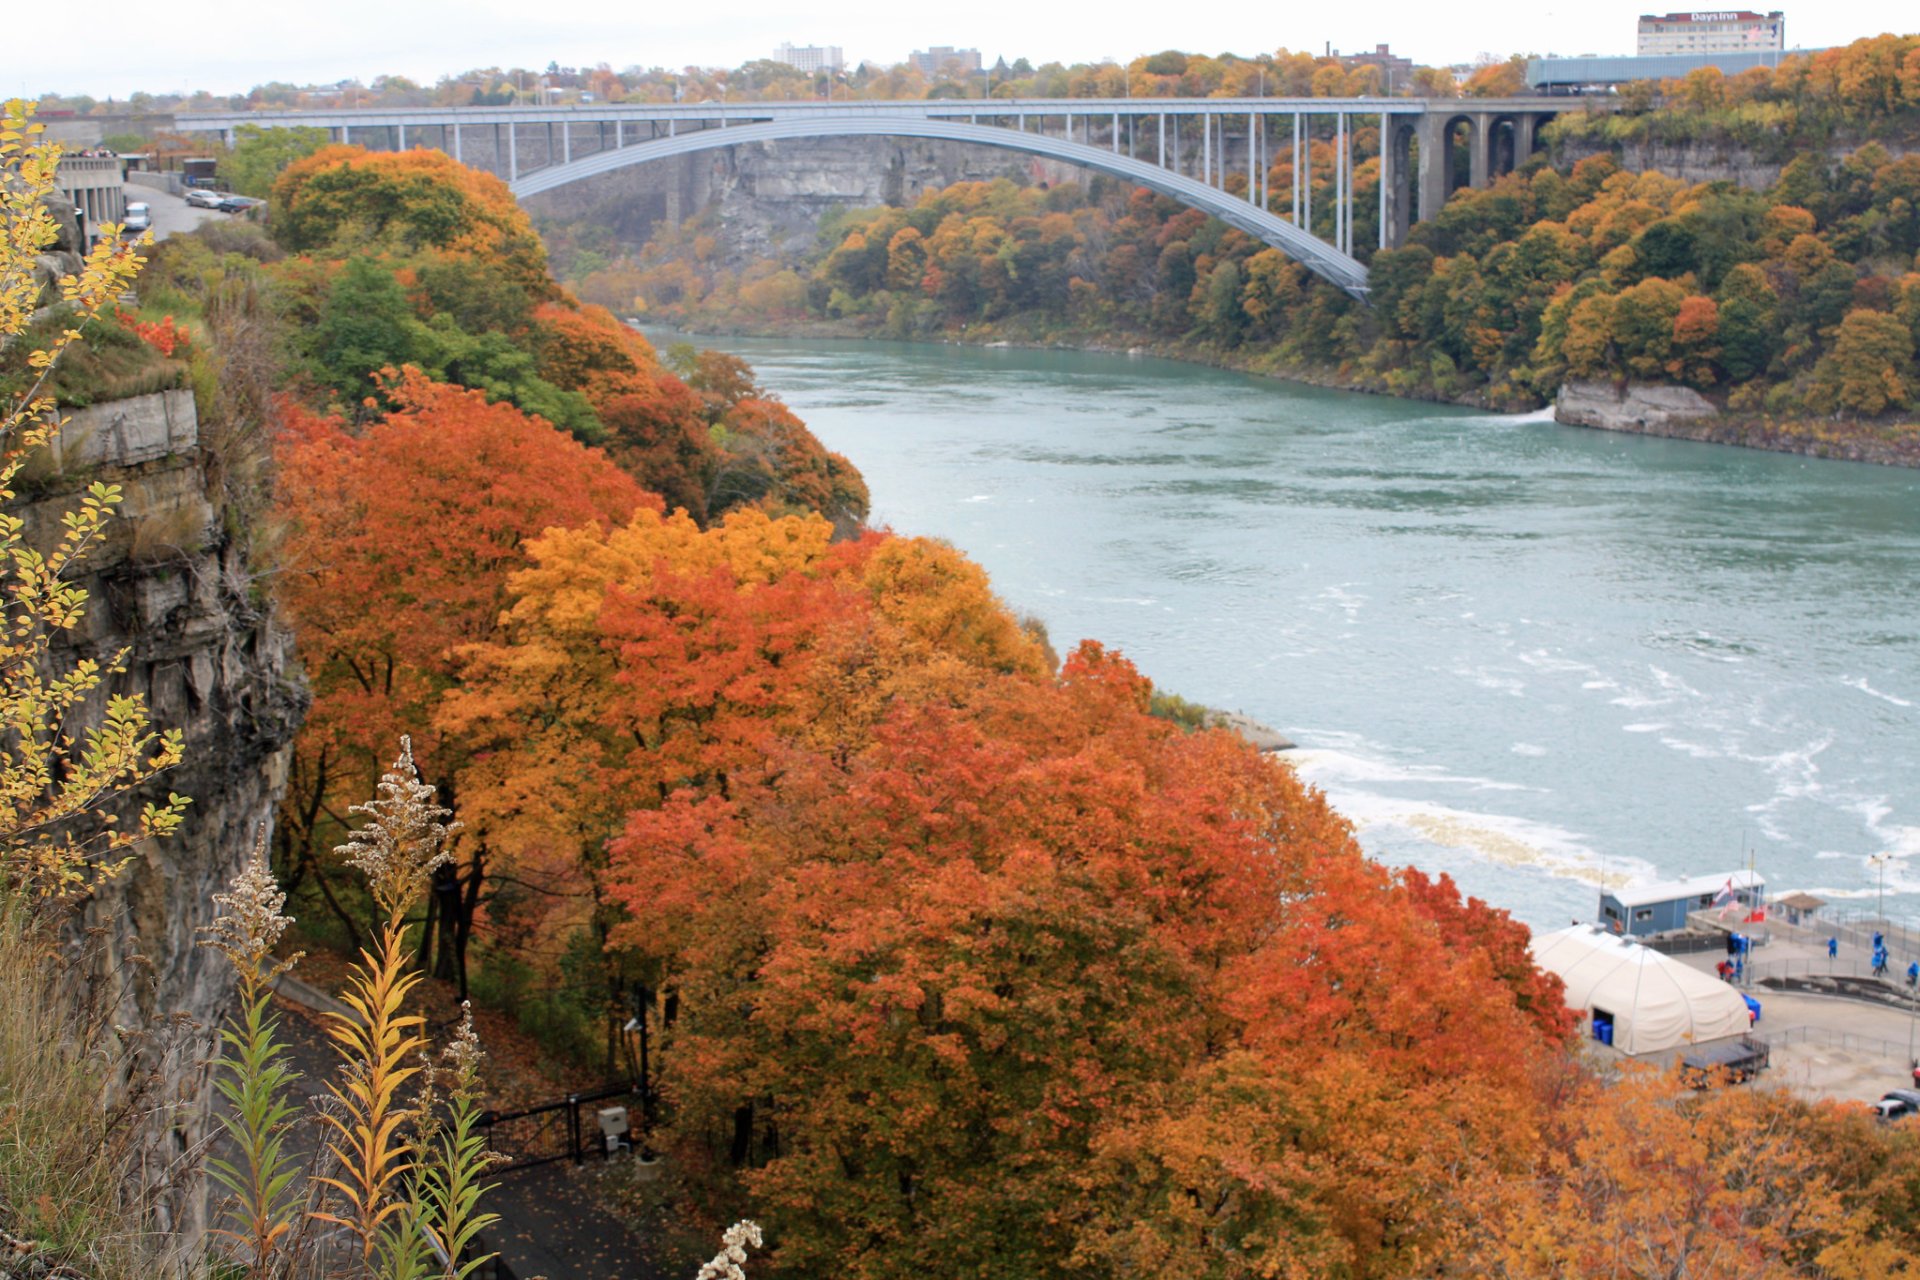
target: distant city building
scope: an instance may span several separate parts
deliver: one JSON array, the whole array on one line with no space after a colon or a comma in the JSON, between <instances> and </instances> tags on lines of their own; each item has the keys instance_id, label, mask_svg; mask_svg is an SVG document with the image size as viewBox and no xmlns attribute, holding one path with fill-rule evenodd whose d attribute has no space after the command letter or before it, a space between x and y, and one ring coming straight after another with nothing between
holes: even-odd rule
<instances>
[{"instance_id":1,"label":"distant city building","mask_svg":"<svg viewBox=\"0 0 1920 1280\"><path fill-rule=\"evenodd\" d=\"M1349 69L1365 66L1377 67L1382 73L1382 88L1389 93L1408 84L1411 80L1414 64L1410 59L1391 54L1389 44L1383 43L1377 45L1372 53L1338 56L1342 66Z\"/></svg>"},{"instance_id":2,"label":"distant city building","mask_svg":"<svg viewBox=\"0 0 1920 1280\"><path fill-rule=\"evenodd\" d=\"M775 50L773 60L792 66L804 72L813 73L824 71L838 72L844 69L845 63L842 48L837 46L814 46L796 47L789 43L783 43Z\"/></svg>"},{"instance_id":3,"label":"distant city building","mask_svg":"<svg viewBox=\"0 0 1920 1280\"><path fill-rule=\"evenodd\" d=\"M1638 23L1637 55L1650 56L1779 50L1785 49L1783 11L1774 11L1765 14L1749 11L1699 11L1640 16Z\"/></svg>"},{"instance_id":4,"label":"distant city building","mask_svg":"<svg viewBox=\"0 0 1920 1280\"><path fill-rule=\"evenodd\" d=\"M931 78L939 75L956 64L959 71L966 74L979 73L982 69L982 58L978 49L959 49L948 46L932 46L926 50L913 52L909 57L909 63L925 76Z\"/></svg>"}]
</instances>

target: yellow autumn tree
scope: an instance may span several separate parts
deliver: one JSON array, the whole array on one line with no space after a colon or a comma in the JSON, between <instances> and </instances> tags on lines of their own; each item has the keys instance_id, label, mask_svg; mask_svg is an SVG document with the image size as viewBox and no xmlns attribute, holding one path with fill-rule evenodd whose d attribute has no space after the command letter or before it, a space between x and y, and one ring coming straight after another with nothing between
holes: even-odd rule
<instances>
[{"instance_id":1,"label":"yellow autumn tree","mask_svg":"<svg viewBox=\"0 0 1920 1280\"><path fill-rule=\"evenodd\" d=\"M124 670L125 651L101 661L87 657L65 667L50 652L56 637L81 626L89 595L73 579L87 551L98 540L122 497L119 486L95 482L50 535L37 536L13 507L14 484L30 455L51 440L62 424L50 377L63 354L81 337L82 326L123 292L144 261L113 225L71 272L52 254L59 228L50 206L60 150L42 141L31 103L13 99L0 110L0 366L9 374L0 384L0 514L0 592L6 603L0 634L0 733L8 744L0 761L0 885L38 901L71 897L119 866L114 857L143 838L165 835L179 826L186 800L178 795L145 806L136 821L122 824L110 809L114 801L179 761L181 733L154 730L140 694L96 696L108 679Z\"/></svg>"}]
</instances>

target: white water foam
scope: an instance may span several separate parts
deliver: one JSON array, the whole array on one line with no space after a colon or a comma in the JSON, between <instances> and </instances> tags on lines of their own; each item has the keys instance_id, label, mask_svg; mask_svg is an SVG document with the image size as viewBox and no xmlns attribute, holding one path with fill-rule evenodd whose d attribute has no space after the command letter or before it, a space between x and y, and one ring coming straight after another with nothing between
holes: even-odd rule
<instances>
[{"instance_id":1,"label":"white water foam","mask_svg":"<svg viewBox=\"0 0 1920 1280\"><path fill-rule=\"evenodd\" d=\"M1846 677L1840 683L1900 708L1912 708L1915 704L1910 700L1873 688L1865 677Z\"/></svg>"}]
</instances>

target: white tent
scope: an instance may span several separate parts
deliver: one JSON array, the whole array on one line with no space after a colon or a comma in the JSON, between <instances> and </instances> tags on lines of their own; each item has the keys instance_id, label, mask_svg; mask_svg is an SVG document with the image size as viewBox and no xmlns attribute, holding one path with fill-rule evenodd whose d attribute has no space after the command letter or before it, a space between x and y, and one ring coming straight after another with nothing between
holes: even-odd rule
<instances>
[{"instance_id":1,"label":"white tent","mask_svg":"<svg viewBox=\"0 0 1920 1280\"><path fill-rule=\"evenodd\" d=\"M1536 964L1563 979L1568 1006L1590 1015L1597 1009L1613 1016L1613 1046L1630 1056L1655 1052L1683 1044L1719 1039L1748 1031L1750 1024L1745 999L1729 984L1636 942L1611 935L1587 924L1535 936L1530 946Z\"/></svg>"}]
</instances>

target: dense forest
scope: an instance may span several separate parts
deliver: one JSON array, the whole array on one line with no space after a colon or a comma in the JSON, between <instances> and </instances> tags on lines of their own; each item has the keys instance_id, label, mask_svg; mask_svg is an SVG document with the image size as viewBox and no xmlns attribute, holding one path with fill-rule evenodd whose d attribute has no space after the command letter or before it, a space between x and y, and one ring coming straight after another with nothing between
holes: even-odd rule
<instances>
[{"instance_id":1,"label":"dense forest","mask_svg":"<svg viewBox=\"0 0 1920 1280\"><path fill-rule=\"evenodd\" d=\"M1101 178L1049 189L968 183L927 195L911 207L861 211L830 220L803 266L728 263L702 219L662 230L637 258L611 262L589 255L577 283L585 295L669 321L754 329L826 322L850 331L905 338L952 337L1134 346L1397 394L1526 409L1546 402L1568 378L1670 383L1695 388L1727 408L1815 436L1902 435L1900 424L1920 403L1920 156L1904 149L1920 132L1920 37L1885 37L1729 80L1710 70L1660 88L1658 109L1601 116L1572 111L1547 127L1547 140L1568 152L1608 139L1676 132L1672 120L1739 134L1753 119L1836 138L1882 135L1835 152L1801 147L1764 192L1626 170L1607 153L1557 167L1550 151L1483 190L1460 190L1399 249L1360 252L1372 265L1372 295L1365 305L1320 282L1285 255L1171 200ZM1356 242L1377 239L1378 132L1362 127L1356 134ZM1333 140L1312 143L1316 230L1331 235ZM1268 178L1283 217L1294 174L1283 150Z\"/></svg>"},{"instance_id":2,"label":"dense forest","mask_svg":"<svg viewBox=\"0 0 1920 1280\"><path fill-rule=\"evenodd\" d=\"M120 378L186 384L209 409L245 396L271 429L209 465L257 460L274 481L256 522L260 575L294 626L312 693L271 860L308 946L370 947L400 1007L408 968L519 1016L557 1053L624 1072L629 1018L655 1027L656 1248L676 1266L743 1214L765 1226L769 1276L1595 1277L1634 1274L1849 1280L1920 1275L1920 1142L1852 1111L1766 1090L1688 1090L1657 1072L1604 1073L1581 1057L1558 982L1532 966L1524 927L1441 879L1373 864L1323 797L1234 735L1154 715L1155 689L1121 654L1083 640L1062 655L953 547L867 528L864 485L737 361L712 351L667 353L552 282L542 243L501 184L438 155L325 147L275 180L268 229L224 224L155 248L134 307L85 323ZM1547 361L1654 359L1626 320L1675 296L1674 321L1768 290L1782 319L1765 352L1771 387L1811 396L1851 348L1807 323L1804 352L1785 341L1818 276L1877 221L1842 179L1824 170L1803 205L1660 185L1593 161L1569 177L1542 168L1456 202L1367 313L1199 218L1132 191L971 187L840 222L810 275L708 283L678 300L740 307L750 287L784 290L791 313L865 314L912 334L1030 315L1202 337L1228 351L1264 340L1305 359L1359 362L1394 344L1425 359L1418 376L1534 394ZM404 800L450 857L392 892L342 874L342 858L380 870L349 814L375 792ZM1852 267L1837 324L1901 316L1905 285L1861 292ZM1675 377L1717 389L1722 358L1690 345Z\"/></svg>"}]
</instances>

